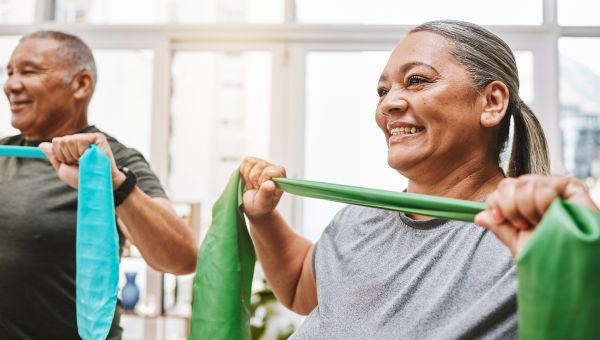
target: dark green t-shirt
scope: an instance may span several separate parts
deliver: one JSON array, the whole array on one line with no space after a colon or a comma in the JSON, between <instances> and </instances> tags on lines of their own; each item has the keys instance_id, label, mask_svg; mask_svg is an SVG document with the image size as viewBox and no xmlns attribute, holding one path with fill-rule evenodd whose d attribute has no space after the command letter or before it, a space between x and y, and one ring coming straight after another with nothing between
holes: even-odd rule
<instances>
[{"instance_id":1,"label":"dark green t-shirt","mask_svg":"<svg viewBox=\"0 0 600 340\"><path fill-rule=\"evenodd\" d=\"M76 322L75 289L75 246L77 199L77 192L59 179L47 159L0 158L0 339L79 339ZM139 188L152 197L166 197L158 179L152 171L148 163L138 151L124 146L115 139L106 135L118 166L126 166L137 175ZM27 141L20 135L0 139L0 145L38 146L38 142ZM118 307L109 338L119 338L122 330L119 325L120 312ZM96 128L91 126L80 132L101 132ZM125 239L119 229L119 240L121 247Z\"/></svg>"}]
</instances>

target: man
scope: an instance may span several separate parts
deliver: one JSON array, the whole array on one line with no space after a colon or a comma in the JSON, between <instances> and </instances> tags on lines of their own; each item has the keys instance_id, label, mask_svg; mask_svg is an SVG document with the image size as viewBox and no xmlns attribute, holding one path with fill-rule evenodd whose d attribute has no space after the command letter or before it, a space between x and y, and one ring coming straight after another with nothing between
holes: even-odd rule
<instances>
[{"instance_id":1,"label":"man","mask_svg":"<svg viewBox=\"0 0 600 340\"><path fill-rule=\"evenodd\" d=\"M39 146L49 159L0 158L0 339L78 339L75 304L75 241L77 196L78 160L91 143L95 144L110 158L117 219L121 246L125 236L136 246L149 265L158 270L178 274L190 273L195 270L197 249L192 240L191 231L175 213L158 180L140 153L121 144L95 127L88 125L87 110L96 82L96 69L91 50L78 37L58 32L40 31L23 37L13 53L7 66L8 76L4 88L12 113L12 124L21 134L0 140L0 145ZM118 307L108 339L120 339L119 312Z\"/></svg>"}]
</instances>

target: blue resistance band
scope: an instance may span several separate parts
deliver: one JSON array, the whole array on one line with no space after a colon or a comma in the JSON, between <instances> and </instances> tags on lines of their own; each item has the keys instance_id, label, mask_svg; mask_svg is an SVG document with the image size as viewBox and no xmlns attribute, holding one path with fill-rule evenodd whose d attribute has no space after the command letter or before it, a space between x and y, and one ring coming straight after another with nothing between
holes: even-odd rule
<instances>
[{"instance_id":1,"label":"blue resistance band","mask_svg":"<svg viewBox=\"0 0 600 340\"><path fill-rule=\"evenodd\" d=\"M76 305L78 333L85 340L106 339L111 327L117 303L119 268L119 248L114 209L112 183L110 168L110 161L96 145L92 145L79 160L79 181L76 242ZM0 157L39 158L45 158L44 153L37 147L0 146Z\"/></svg>"}]
</instances>

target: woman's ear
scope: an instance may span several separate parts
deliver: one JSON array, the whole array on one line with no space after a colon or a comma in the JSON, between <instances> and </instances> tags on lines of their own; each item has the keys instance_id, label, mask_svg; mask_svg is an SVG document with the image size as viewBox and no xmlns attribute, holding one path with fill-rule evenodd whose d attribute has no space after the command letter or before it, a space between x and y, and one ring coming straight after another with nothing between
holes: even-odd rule
<instances>
[{"instance_id":1,"label":"woman's ear","mask_svg":"<svg viewBox=\"0 0 600 340\"><path fill-rule=\"evenodd\" d=\"M508 108L508 105L510 96L508 88L505 84L499 81L493 81L485 87L481 94L484 101L483 110L480 117L480 122L483 127L493 127L498 126L504 117Z\"/></svg>"}]
</instances>

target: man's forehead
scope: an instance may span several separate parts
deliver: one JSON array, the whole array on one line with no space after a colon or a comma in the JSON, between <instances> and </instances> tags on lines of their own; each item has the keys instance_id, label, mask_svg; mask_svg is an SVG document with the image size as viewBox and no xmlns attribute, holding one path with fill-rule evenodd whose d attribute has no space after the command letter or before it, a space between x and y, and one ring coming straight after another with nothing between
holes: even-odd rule
<instances>
[{"instance_id":1,"label":"man's forehead","mask_svg":"<svg viewBox=\"0 0 600 340\"><path fill-rule=\"evenodd\" d=\"M48 63L53 63L57 61L57 53L61 43L53 39L41 38L31 38L20 42L13 52L11 59L12 62Z\"/></svg>"}]
</instances>

